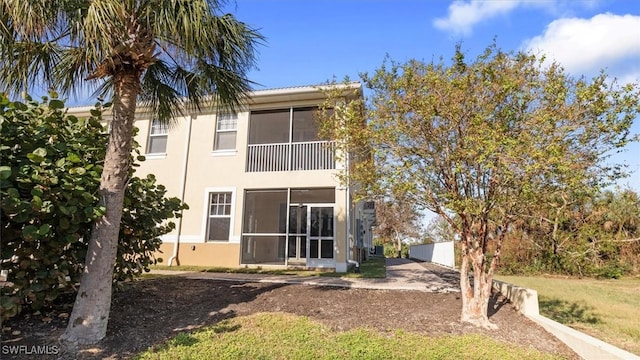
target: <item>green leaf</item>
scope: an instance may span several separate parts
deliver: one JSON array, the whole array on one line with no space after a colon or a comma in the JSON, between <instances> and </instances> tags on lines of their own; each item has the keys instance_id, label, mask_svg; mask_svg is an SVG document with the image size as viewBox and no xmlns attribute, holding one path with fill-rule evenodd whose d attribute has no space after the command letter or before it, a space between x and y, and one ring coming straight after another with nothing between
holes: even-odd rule
<instances>
[{"instance_id":1,"label":"green leaf","mask_svg":"<svg viewBox=\"0 0 640 360\"><path fill-rule=\"evenodd\" d=\"M69 162L77 163L81 162L81 158L75 153L69 153L67 156L67 160L71 161Z\"/></svg>"},{"instance_id":2,"label":"green leaf","mask_svg":"<svg viewBox=\"0 0 640 360\"><path fill-rule=\"evenodd\" d=\"M29 153L28 155L27 153L27 158L32 162L38 164L42 163L44 161L44 157L38 155L33 153Z\"/></svg>"},{"instance_id":3,"label":"green leaf","mask_svg":"<svg viewBox=\"0 0 640 360\"><path fill-rule=\"evenodd\" d=\"M54 99L55 100L50 100L49 105L50 108L53 109L63 109L65 106L63 101Z\"/></svg>"},{"instance_id":4,"label":"green leaf","mask_svg":"<svg viewBox=\"0 0 640 360\"><path fill-rule=\"evenodd\" d=\"M32 225L26 225L22 231L22 235L25 240L29 241L34 239L37 238L38 229L36 226Z\"/></svg>"},{"instance_id":5,"label":"green leaf","mask_svg":"<svg viewBox=\"0 0 640 360\"><path fill-rule=\"evenodd\" d=\"M33 152L33 154L43 157L46 157L48 152L47 151L45 148L40 147L40 148L35 149Z\"/></svg>"},{"instance_id":6,"label":"green leaf","mask_svg":"<svg viewBox=\"0 0 640 360\"><path fill-rule=\"evenodd\" d=\"M12 221L20 224L26 222L31 218L29 213L25 212L21 212L12 218Z\"/></svg>"},{"instance_id":7,"label":"green leaf","mask_svg":"<svg viewBox=\"0 0 640 360\"><path fill-rule=\"evenodd\" d=\"M65 217L61 217L59 221L59 223L60 229L65 230L69 228L70 226L69 220Z\"/></svg>"},{"instance_id":8,"label":"green leaf","mask_svg":"<svg viewBox=\"0 0 640 360\"><path fill-rule=\"evenodd\" d=\"M66 206L62 205L58 205L58 209L59 209L61 213L67 216L71 215L71 212Z\"/></svg>"},{"instance_id":9,"label":"green leaf","mask_svg":"<svg viewBox=\"0 0 640 360\"><path fill-rule=\"evenodd\" d=\"M37 210L41 208L42 206L42 199L38 196L34 196L31 202L31 205L32 209Z\"/></svg>"},{"instance_id":10,"label":"green leaf","mask_svg":"<svg viewBox=\"0 0 640 360\"><path fill-rule=\"evenodd\" d=\"M84 175L86 172L85 168L81 167L77 167L77 168L71 170L75 170L74 172L78 175Z\"/></svg>"},{"instance_id":11,"label":"green leaf","mask_svg":"<svg viewBox=\"0 0 640 360\"><path fill-rule=\"evenodd\" d=\"M48 224L45 224L41 225L37 232L38 234L42 236L46 235L50 232L51 228L52 227Z\"/></svg>"},{"instance_id":12,"label":"green leaf","mask_svg":"<svg viewBox=\"0 0 640 360\"><path fill-rule=\"evenodd\" d=\"M12 174L12 171L10 166L0 166L0 180L4 180L9 179Z\"/></svg>"}]
</instances>

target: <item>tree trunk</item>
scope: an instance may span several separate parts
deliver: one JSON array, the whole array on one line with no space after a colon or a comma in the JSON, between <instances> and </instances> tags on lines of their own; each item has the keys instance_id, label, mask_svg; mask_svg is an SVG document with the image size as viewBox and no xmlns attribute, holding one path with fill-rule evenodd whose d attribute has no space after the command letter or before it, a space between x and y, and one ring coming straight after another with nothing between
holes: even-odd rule
<instances>
[{"instance_id":1,"label":"tree trunk","mask_svg":"<svg viewBox=\"0 0 640 360\"><path fill-rule=\"evenodd\" d=\"M488 275L484 270L484 255L481 249L470 249L469 238L463 237L461 242L462 246L462 262L460 272L460 279L462 304L461 321L470 323L474 325L494 330L497 326L489 321L488 316L488 307L492 289L492 285ZM469 280L469 265L470 259L473 265L473 287Z\"/></svg>"},{"instance_id":2,"label":"tree trunk","mask_svg":"<svg viewBox=\"0 0 640 360\"><path fill-rule=\"evenodd\" d=\"M395 238L397 254L397 258L402 258L402 240L399 233L396 230L395 234Z\"/></svg>"},{"instance_id":3,"label":"tree trunk","mask_svg":"<svg viewBox=\"0 0 640 360\"><path fill-rule=\"evenodd\" d=\"M106 214L94 223L89 242L85 265L79 289L67 327L60 339L65 345L90 344L100 341L106 334L111 302L113 274L117 252L118 238L123 207L124 194L129 175L133 127L136 105L136 98L139 92L139 78L134 71L113 76L114 86L113 117L111 131L107 147L99 191L102 205L106 207Z\"/></svg>"}]
</instances>

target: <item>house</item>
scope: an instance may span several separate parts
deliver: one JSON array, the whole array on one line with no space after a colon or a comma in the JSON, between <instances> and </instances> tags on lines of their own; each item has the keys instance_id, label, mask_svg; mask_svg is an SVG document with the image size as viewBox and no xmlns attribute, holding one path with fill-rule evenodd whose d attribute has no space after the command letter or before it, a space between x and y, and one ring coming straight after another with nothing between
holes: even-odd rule
<instances>
[{"instance_id":1,"label":"house","mask_svg":"<svg viewBox=\"0 0 640 360\"><path fill-rule=\"evenodd\" d=\"M315 112L326 96L315 86L294 87L254 91L245 106L236 113L218 112L212 109L180 118L171 126L166 126L142 114L137 116L135 125L139 130L135 138L143 147L146 159L136 170L137 177L151 173L168 189L168 195L180 198L190 206L176 222L176 229L163 237L160 257L168 264L232 267L275 267L324 268L344 272L372 248L370 211L365 209L365 203L354 203L352 189L339 182L337 174L345 169L348 156L336 157L336 143L319 138ZM352 94L363 96L360 83L341 85Z\"/></svg>"}]
</instances>

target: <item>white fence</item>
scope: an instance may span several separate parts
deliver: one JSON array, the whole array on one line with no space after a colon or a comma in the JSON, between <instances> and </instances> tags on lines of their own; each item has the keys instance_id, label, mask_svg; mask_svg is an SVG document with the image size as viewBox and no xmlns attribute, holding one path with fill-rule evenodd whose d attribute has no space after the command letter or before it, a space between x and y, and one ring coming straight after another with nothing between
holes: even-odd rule
<instances>
[{"instance_id":1,"label":"white fence","mask_svg":"<svg viewBox=\"0 0 640 360\"><path fill-rule=\"evenodd\" d=\"M453 268L455 267L454 252L454 242L437 242L439 243L415 245L409 247L409 257L414 259L431 262L446 266Z\"/></svg>"}]
</instances>

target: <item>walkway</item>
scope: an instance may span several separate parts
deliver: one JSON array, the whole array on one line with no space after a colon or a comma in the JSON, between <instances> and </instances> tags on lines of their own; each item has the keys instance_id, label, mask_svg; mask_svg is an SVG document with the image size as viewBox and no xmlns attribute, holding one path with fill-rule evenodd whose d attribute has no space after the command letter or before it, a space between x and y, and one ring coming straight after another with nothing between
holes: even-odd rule
<instances>
[{"instance_id":1,"label":"walkway","mask_svg":"<svg viewBox=\"0 0 640 360\"><path fill-rule=\"evenodd\" d=\"M456 271L428 263L420 263L405 259L386 259L387 273L385 279L364 279L312 276L255 274L194 272L163 270L152 270L152 274L178 275L191 279L205 279L227 281L293 284L370 289L393 290L408 290L430 292L459 292L459 275Z\"/></svg>"}]
</instances>

